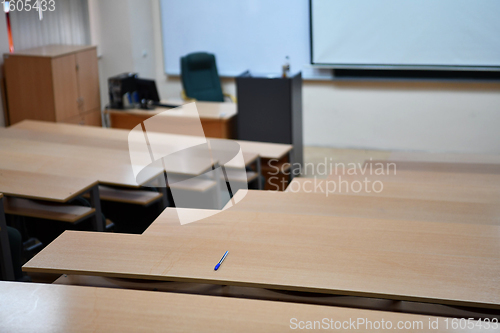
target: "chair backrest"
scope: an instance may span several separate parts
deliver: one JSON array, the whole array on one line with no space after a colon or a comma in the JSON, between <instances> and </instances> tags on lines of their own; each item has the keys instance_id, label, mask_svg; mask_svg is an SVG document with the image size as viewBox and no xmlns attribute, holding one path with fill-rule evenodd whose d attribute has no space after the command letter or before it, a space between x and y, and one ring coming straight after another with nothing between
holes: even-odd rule
<instances>
[{"instance_id":1,"label":"chair backrest","mask_svg":"<svg viewBox=\"0 0 500 333\"><path fill-rule=\"evenodd\" d=\"M189 54L181 58L181 77L184 90L187 96L202 101L212 101L223 102L224 98L216 65L215 55L203 52L198 52Z\"/></svg>"}]
</instances>

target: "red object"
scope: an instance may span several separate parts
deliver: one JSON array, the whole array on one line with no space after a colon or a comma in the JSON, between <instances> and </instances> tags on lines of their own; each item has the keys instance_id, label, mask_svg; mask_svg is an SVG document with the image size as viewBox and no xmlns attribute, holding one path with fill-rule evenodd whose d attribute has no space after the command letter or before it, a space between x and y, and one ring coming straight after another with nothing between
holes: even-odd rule
<instances>
[{"instance_id":1,"label":"red object","mask_svg":"<svg viewBox=\"0 0 500 333\"><path fill-rule=\"evenodd\" d=\"M6 11L5 14L6 14L7 30L9 43L9 47L10 53L13 53L14 51L14 45L12 35L10 20L10 15L8 11Z\"/></svg>"}]
</instances>

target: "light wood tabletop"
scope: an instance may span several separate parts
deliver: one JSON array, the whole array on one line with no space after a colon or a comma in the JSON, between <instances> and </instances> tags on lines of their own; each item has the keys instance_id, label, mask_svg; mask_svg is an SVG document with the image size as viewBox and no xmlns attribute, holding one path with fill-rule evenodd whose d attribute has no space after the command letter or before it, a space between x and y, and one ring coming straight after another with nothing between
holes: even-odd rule
<instances>
[{"instance_id":1,"label":"light wood tabletop","mask_svg":"<svg viewBox=\"0 0 500 333\"><path fill-rule=\"evenodd\" d=\"M367 166L374 165L372 166L383 165L387 168L390 167L399 171L407 170L410 171L435 172L473 173L480 174L500 174L500 164L488 163L471 163L439 162L417 161L401 161L379 160L365 161Z\"/></svg>"},{"instance_id":2,"label":"light wood tabletop","mask_svg":"<svg viewBox=\"0 0 500 333\"><path fill-rule=\"evenodd\" d=\"M143 116L152 116L164 112L164 116L177 117L192 117L194 116L207 119L229 119L233 117L237 114L237 104L228 102L209 102L195 101L198 113L193 113L188 110L181 108L177 109L161 107L157 107L152 110L146 110L137 108L120 110L114 109L106 109L104 113L125 113ZM161 103L176 106L180 106L193 102L188 102L172 100L162 100Z\"/></svg>"},{"instance_id":3,"label":"light wood tabletop","mask_svg":"<svg viewBox=\"0 0 500 333\"><path fill-rule=\"evenodd\" d=\"M406 182L402 182L391 180L387 178L382 183L374 183L381 180L378 176L343 176L341 181L347 181L350 187L353 182L361 182L362 188L358 193L351 190L345 192L345 184L342 194L349 195L354 195L425 200L451 201L466 202L492 203L500 203L500 187L490 186L474 186L472 185L464 186L460 184L446 183ZM287 192L298 193L325 193L328 191L333 191L333 184L327 185L328 181L335 181L332 179L307 178L295 177L286 189ZM337 180L335 192L338 192L339 183ZM368 186L366 189L363 181L368 180ZM354 189L358 190L358 184Z\"/></svg>"},{"instance_id":4,"label":"light wood tabletop","mask_svg":"<svg viewBox=\"0 0 500 333\"><path fill-rule=\"evenodd\" d=\"M306 327L308 321L319 330L321 324L324 330L327 324L332 326L352 321L357 323L359 318L372 323L371 329L361 322L355 328L365 332L390 331L384 325L385 330L373 329L373 322L391 322L391 332L399 325L408 325L408 331L424 330L429 327L429 322L435 322L439 327L432 332L455 332L451 327L451 318L448 318L448 329L446 329L446 318L349 308L219 297L104 288L0 282L0 293L3 297L0 302L0 330L5 333L14 332L132 332L273 332L293 330ZM464 332L477 332L481 330L458 330Z\"/></svg>"},{"instance_id":5,"label":"light wood tabletop","mask_svg":"<svg viewBox=\"0 0 500 333\"><path fill-rule=\"evenodd\" d=\"M58 202L66 202L83 193L89 190L93 187L97 185L97 181L89 179L76 177L67 177L54 174L43 174L35 172L30 172L15 170L4 169L0 168L0 190L7 195L17 197Z\"/></svg>"},{"instance_id":6,"label":"light wood tabletop","mask_svg":"<svg viewBox=\"0 0 500 333\"><path fill-rule=\"evenodd\" d=\"M464 163L468 164L472 163L477 164L500 164L500 155L496 154L483 154L461 153L445 153L411 152L392 152L387 159L389 161L406 161L419 162L442 163L452 163L457 164Z\"/></svg>"},{"instance_id":7,"label":"light wood tabletop","mask_svg":"<svg viewBox=\"0 0 500 333\"><path fill-rule=\"evenodd\" d=\"M475 202L459 202L435 200L424 200L390 197L360 196L336 194L308 193L277 192L248 190L242 200L229 209L233 211L248 211L291 214L334 216L347 216L367 218L375 218L401 220L440 222L495 225L500 225L500 208L498 204ZM240 190L235 196L244 195L244 190Z\"/></svg>"},{"instance_id":8,"label":"light wood tabletop","mask_svg":"<svg viewBox=\"0 0 500 333\"><path fill-rule=\"evenodd\" d=\"M376 176L377 180L383 181L390 181L406 183L421 183L444 184L455 184L461 186L480 186L491 187L493 186L500 187L500 174L465 172L431 171L407 170L397 170L395 176L392 172L387 172L387 168L385 172L386 173ZM342 174L333 174L327 178L338 182L340 177L343 179L350 175ZM358 173L357 177L365 177L365 175Z\"/></svg>"},{"instance_id":9,"label":"light wood tabletop","mask_svg":"<svg viewBox=\"0 0 500 333\"><path fill-rule=\"evenodd\" d=\"M500 308L500 291L497 287L500 282L500 227L491 225L359 218L351 217L277 214L226 210L203 220L183 226L172 226L171 221L164 229L164 234L126 235L67 231L22 267L27 272L88 275L216 284L358 296L488 308ZM214 267L226 250L229 254L219 270L214 272Z\"/></svg>"},{"instance_id":10,"label":"light wood tabletop","mask_svg":"<svg viewBox=\"0 0 500 333\"><path fill-rule=\"evenodd\" d=\"M7 131L14 129L31 131L30 136L32 139L63 140L54 142L67 143L74 145L82 145L97 146L116 149L123 149L128 150L128 138L130 130L100 128L89 126L82 126L67 124L45 122L39 121L25 120L10 127ZM243 153L258 154L260 157L270 159L279 159L283 157L291 151L293 147L292 145L233 140L240 144ZM151 133L149 139L159 144L170 145L175 145L179 143L193 145L197 145L204 142L204 138L183 135L163 133ZM57 134L57 136L44 135L38 132Z\"/></svg>"},{"instance_id":11,"label":"light wood tabletop","mask_svg":"<svg viewBox=\"0 0 500 333\"><path fill-rule=\"evenodd\" d=\"M272 301L300 303L352 308L381 311L385 311L457 318L496 318L500 321L500 314L494 314L495 310L489 309L465 308L438 304L387 300L383 299L354 297L348 296L330 295L266 289L221 285L188 283L164 281L135 280L97 276L69 275L63 274L52 284L126 289L167 292L213 296L219 296Z\"/></svg>"},{"instance_id":12,"label":"light wood tabletop","mask_svg":"<svg viewBox=\"0 0 500 333\"><path fill-rule=\"evenodd\" d=\"M89 148L85 149L75 149L78 147L73 147L61 145L41 143L36 145L17 145L15 150L12 145L9 150L0 148L0 169L9 170L16 170L40 174L40 178L44 175L56 175L71 178L81 178L93 181L98 181L103 184L112 185L134 187L139 187L130 164L130 160L126 161L124 155L116 159L110 158L118 154L111 154L107 157L101 159L97 157L105 155L103 150L93 149ZM149 181L159 176L162 172L151 170L146 170ZM35 146L41 149L34 149Z\"/></svg>"},{"instance_id":13,"label":"light wood tabletop","mask_svg":"<svg viewBox=\"0 0 500 333\"><path fill-rule=\"evenodd\" d=\"M48 45L44 46L38 47L17 51L13 55L20 56L44 56L52 58L53 57L57 57L66 55L86 50L95 49L97 46L87 45ZM11 54L7 53L3 56L8 56Z\"/></svg>"}]
</instances>

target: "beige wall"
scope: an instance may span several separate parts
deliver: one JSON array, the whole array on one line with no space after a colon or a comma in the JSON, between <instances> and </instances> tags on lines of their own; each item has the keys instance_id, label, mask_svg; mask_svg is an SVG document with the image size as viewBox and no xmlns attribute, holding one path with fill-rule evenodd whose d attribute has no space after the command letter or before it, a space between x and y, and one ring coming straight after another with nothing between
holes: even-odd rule
<instances>
[{"instance_id":1,"label":"beige wall","mask_svg":"<svg viewBox=\"0 0 500 333\"><path fill-rule=\"evenodd\" d=\"M407 81L327 81L305 81L303 91L303 111L304 141L306 145L380 149L435 151L500 153L500 83L419 82ZM126 1L110 0L90 0L109 3L99 7L102 23L108 26L100 32L106 37L101 39L103 77L100 81L107 86L105 78L123 71L134 70L144 77L150 76L153 70L161 98L179 98L182 87L178 77L167 77L164 73L159 4L159 0L130 0ZM234 79L223 79L224 91L235 94ZM142 51L151 48L152 53L141 59ZM119 1L123 8L116 12L116 5Z\"/></svg>"}]
</instances>

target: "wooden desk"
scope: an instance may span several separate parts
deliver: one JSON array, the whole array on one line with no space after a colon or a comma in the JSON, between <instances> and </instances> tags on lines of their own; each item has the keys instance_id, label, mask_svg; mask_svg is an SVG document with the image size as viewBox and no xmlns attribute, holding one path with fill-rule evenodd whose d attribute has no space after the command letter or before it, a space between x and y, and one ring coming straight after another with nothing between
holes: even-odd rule
<instances>
[{"instance_id":1,"label":"wooden desk","mask_svg":"<svg viewBox=\"0 0 500 333\"><path fill-rule=\"evenodd\" d=\"M128 140L129 130L115 129L109 129L93 127L85 127L67 124L58 124L47 122L25 120L7 129L7 131L11 131L12 129L23 130L20 135L26 136L24 139L41 140L58 143L66 143L74 145L80 145L93 147L97 145L101 147L115 149L123 149L128 150ZM240 146L244 153L257 154L262 158L267 159L283 159L293 149L292 145L235 140ZM180 142L196 145L202 143L204 140L197 137L164 133L154 133L152 139L159 143L175 145Z\"/></svg>"},{"instance_id":2,"label":"wooden desk","mask_svg":"<svg viewBox=\"0 0 500 333\"><path fill-rule=\"evenodd\" d=\"M496 318L500 321L500 314L494 314L495 310L487 309L481 310L477 308L466 308L427 303L397 301L382 299L320 294L295 292L255 288L221 285L174 282L158 281L134 280L96 276L66 275L60 276L53 284L125 289L161 292L172 292L176 293L202 295L218 297L222 296L265 301L273 301L320 305L381 311L398 312L412 314L459 318Z\"/></svg>"},{"instance_id":3,"label":"wooden desk","mask_svg":"<svg viewBox=\"0 0 500 333\"><path fill-rule=\"evenodd\" d=\"M302 322L303 328L307 321L321 321L326 318L341 322L362 318L370 322L391 321L394 329L399 322L412 324L416 322L424 328L428 327L429 321L438 321L438 329L432 332L455 332L446 328L445 318L358 309L231 298L116 289L104 288L0 282L0 292L3 296L0 305L3 320L0 323L0 330L5 333L14 332L68 332L72 331L87 332L158 332L162 331L177 332L276 332L291 330L293 317ZM360 326L359 329L365 332L380 332ZM447 320L451 327L451 319Z\"/></svg>"},{"instance_id":4,"label":"wooden desk","mask_svg":"<svg viewBox=\"0 0 500 333\"><path fill-rule=\"evenodd\" d=\"M483 174L500 174L500 164L488 163L467 163L463 162L459 163L449 162L439 162L417 161L398 161L376 160L366 161L365 164L369 167L371 164L375 170L376 165L377 166L383 165L387 170L390 166L391 170L395 169L398 171L404 171L437 172L464 173Z\"/></svg>"},{"instance_id":5,"label":"wooden desk","mask_svg":"<svg viewBox=\"0 0 500 333\"><path fill-rule=\"evenodd\" d=\"M458 202L434 200L422 200L399 198L332 194L328 195L317 193L306 193L272 192L267 191L261 192L249 190L242 201L233 207L228 208L232 211L247 211L305 215L344 216L366 218L374 218L398 220L438 222L445 223L458 223L492 225L500 225L500 207L496 204L492 204L476 202Z\"/></svg>"},{"instance_id":6,"label":"wooden desk","mask_svg":"<svg viewBox=\"0 0 500 333\"><path fill-rule=\"evenodd\" d=\"M0 278L3 280L14 280L14 273L11 254L10 248L10 244L8 236L8 233L4 211L3 195L4 194L0 193L0 274L1 272Z\"/></svg>"},{"instance_id":7,"label":"wooden desk","mask_svg":"<svg viewBox=\"0 0 500 333\"><path fill-rule=\"evenodd\" d=\"M490 186L463 186L459 184L440 184L421 182L400 182L395 179L386 178L382 183L382 191L378 193L373 190L371 186L375 182L380 180L380 176L342 176L342 181L347 181L351 187L352 182L359 182L363 183L365 179L369 181L368 191L363 188L360 192L345 191L345 184L342 194L394 198L425 200L487 203L494 204L500 202L500 187ZM288 187L286 191L294 193L325 193L327 190L327 181L334 181L334 179L294 178ZM380 191L379 184L378 184L375 191ZM338 194L338 179L336 182L337 187L336 191ZM332 190L332 185L329 190Z\"/></svg>"},{"instance_id":8,"label":"wooden desk","mask_svg":"<svg viewBox=\"0 0 500 333\"><path fill-rule=\"evenodd\" d=\"M482 173L474 173L438 171L401 170L397 170L396 175L387 173L383 175L377 176L377 179L383 182L387 181L391 181L405 183L429 183L437 185L444 184L453 184L461 186L500 187L500 174ZM341 176L343 180L346 175L331 175L327 178L338 182L338 177Z\"/></svg>"},{"instance_id":9,"label":"wooden desk","mask_svg":"<svg viewBox=\"0 0 500 333\"><path fill-rule=\"evenodd\" d=\"M112 149L61 144L32 140L12 139L8 138L8 132L1 137L0 138L0 168L53 175L59 175L70 178L78 177L86 179L98 180L101 184L132 187L139 187L132 170L130 159L128 151ZM161 175L163 171L147 170L148 180L152 180Z\"/></svg>"},{"instance_id":10,"label":"wooden desk","mask_svg":"<svg viewBox=\"0 0 500 333\"><path fill-rule=\"evenodd\" d=\"M500 309L500 292L498 288L500 273L500 227L495 225L391 220L330 216L276 214L227 210L201 221L183 226L166 226L164 234L146 235L108 234L67 231L26 264L23 269L28 272L91 275L139 279L203 283L369 297ZM214 272L214 266L227 249L230 253L219 270Z\"/></svg>"},{"instance_id":11,"label":"wooden desk","mask_svg":"<svg viewBox=\"0 0 500 333\"><path fill-rule=\"evenodd\" d=\"M0 189L5 195L15 197L55 202L64 203L88 191L93 187L97 185L97 181L91 180L87 178L73 177L69 177L53 174L46 174L35 172L30 172L0 168Z\"/></svg>"},{"instance_id":12,"label":"wooden desk","mask_svg":"<svg viewBox=\"0 0 500 333\"><path fill-rule=\"evenodd\" d=\"M47 142L65 144L76 146L93 147L115 149L120 149L128 152L128 136L131 131L116 129L108 129L61 124L33 121L23 121L6 130L4 135L0 130L0 138L2 135L25 140L39 140ZM244 155L246 165L251 164L256 154L261 158L261 164L262 174L266 175L266 172L272 171L269 164L272 160L272 165L281 165L288 162L290 159L289 155L293 148L291 145L255 142L247 141L234 141L239 144ZM192 145L198 145L206 142L204 138L182 135L159 133L148 133L150 142L161 146ZM267 189L276 188L266 183ZM268 180L271 177L267 175ZM280 188L284 190L280 184Z\"/></svg>"},{"instance_id":13,"label":"wooden desk","mask_svg":"<svg viewBox=\"0 0 500 333\"><path fill-rule=\"evenodd\" d=\"M400 161L423 162L435 163L472 164L500 164L500 155L488 154L453 153L433 153L411 152L392 152L387 160L390 161Z\"/></svg>"},{"instance_id":14,"label":"wooden desk","mask_svg":"<svg viewBox=\"0 0 500 333\"><path fill-rule=\"evenodd\" d=\"M12 169L4 169L2 162L12 162L12 160L0 159L0 189L7 197L2 204L5 213L13 215L55 220L72 223L76 223L91 216L96 231L103 231L105 221L102 221L97 181L91 180L84 178L65 177L54 174L47 174L35 172L29 172ZM71 205L60 205L88 192L90 199L91 207L87 207ZM31 201L32 200L40 200L45 203ZM4 157L0 152L0 156Z\"/></svg>"},{"instance_id":15,"label":"wooden desk","mask_svg":"<svg viewBox=\"0 0 500 333\"><path fill-rule=\"evenodd\" d=\"M236 127L235 120L237 113L237 104L224 102L195 102L201 122L204 133L206 137L226 139L232 139L236 137L235 132ZM178 110L169 108L158 107L153 110L133 109L122 110L112 109L105 110L105 114L109 116L110 128L126 129L130 130L147 119L165 111L164 115L169 117L169 123L176 122L182 123L183 119L192 117L193 115L182 112L182 109ZM162 101L166 104L172 104L168 101ZM186 103L182 102L179 106Z\"/></svg>"}]
</instances>

